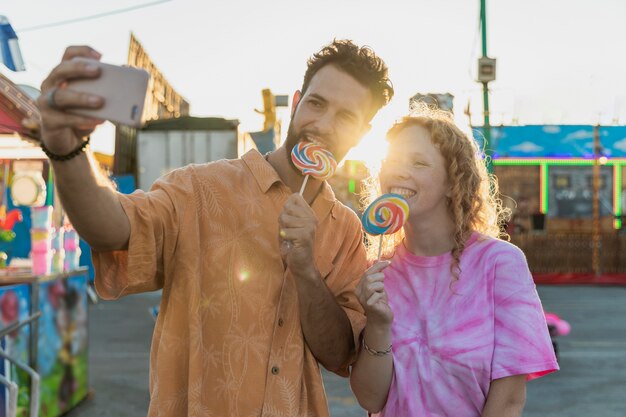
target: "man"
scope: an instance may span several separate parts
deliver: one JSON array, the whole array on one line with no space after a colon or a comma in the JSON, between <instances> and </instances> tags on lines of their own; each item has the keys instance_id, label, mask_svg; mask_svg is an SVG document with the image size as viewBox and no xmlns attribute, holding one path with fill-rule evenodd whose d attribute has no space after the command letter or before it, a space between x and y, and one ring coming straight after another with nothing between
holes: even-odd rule
<instances>
[{"instance_id":1,"label":"man","mask_svg":"<svg viewBox=\"0 0 626 417\"><path fill-rule=\"evenodd\" d=\"M82 151L85 138L99 122L64 112L69 108L98 108L103 99L65 90L62 83L71 78L97 78L98 69L70 60L77 55L99 59L100 55L89 47L68 47L62 61L42 84L42 94L38 101L42 115L42 146L52 160L60 196L72 223L93 249L97 292L107 300L128 294L163 289L162 300L151 347L150 416L328 416L328 411L318 363L343 376L355 358L357 340L364 324L364 316L353 290L366 266L360 223L353 212L337 202L328 183L310 178L303 196L297 194L304 177L291 163L290 150L300 139L321 144L341 160L368 130L371 118L393 95L385 64L368 48L360 48L349 41L335 41L310 58L301 91L295 94L286 144L265 157L252 150L239 159L185 167L174 171L157 180L149 193L138 191L129 196L115 193L93 168L90 155Z\"/></svg>"}]
</instances>

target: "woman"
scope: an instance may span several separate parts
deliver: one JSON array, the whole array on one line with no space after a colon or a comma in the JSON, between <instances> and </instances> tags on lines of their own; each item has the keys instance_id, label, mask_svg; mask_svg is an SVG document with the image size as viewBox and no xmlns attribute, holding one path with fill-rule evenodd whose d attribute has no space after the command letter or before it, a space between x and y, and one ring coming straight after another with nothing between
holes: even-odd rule
<instances>
[{"instance_id":1,"label":"woman","mask_svg":"<svg viewBox=\"0 0 626 417\"><path fill-rule=\"evenodd\" d=\"M389 238L385 248L387 260L374 264L364 275L357 289L357 295L367 314L367 325L362 336L362 349L352 371L351 386L360 404L371 413L387 416L521 417L525 399L526 380L558 370L541 305L523 253L514 245L499 239L501 222L506 213L497 197L497 182L491 182L476 144L454 124L448 113L430 109L426 114L404 118L389 130L389 154L381 169L380 186L382 192L402 194L407 200L410 213L403 231Z\"/></svg>"}]
</instances>

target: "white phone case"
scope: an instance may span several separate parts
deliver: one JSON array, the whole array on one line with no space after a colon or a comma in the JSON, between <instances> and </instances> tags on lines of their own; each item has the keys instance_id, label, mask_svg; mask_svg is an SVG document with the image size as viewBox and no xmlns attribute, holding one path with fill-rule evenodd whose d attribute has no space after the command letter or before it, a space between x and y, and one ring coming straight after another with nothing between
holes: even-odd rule
<instances>
[{"instance_id":1,"label":"white phone case","mask_svg":"<svg viewBox=\"0 0 626 417\"><path fill-rule=\"evenodd\" d=\"M108 120L138 128L143 124L143 112L147 89L150 76L147 71L138 68L118 66L80 57L73 59L89 62L99 66L101 70L100 77L95 79L83 79L69 80L66 89L97 95L103 97L105 101L104 105L98 109L67 109L70 113Z\"/></svg>"}]
</instances>

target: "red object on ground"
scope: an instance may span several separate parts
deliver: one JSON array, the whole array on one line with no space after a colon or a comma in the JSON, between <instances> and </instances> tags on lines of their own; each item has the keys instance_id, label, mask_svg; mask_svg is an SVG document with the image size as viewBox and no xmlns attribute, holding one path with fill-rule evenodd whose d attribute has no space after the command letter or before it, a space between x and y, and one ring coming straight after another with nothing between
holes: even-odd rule
<instances>
[{"instance_id":1,"label":"red object on ground","mask_svg":"<svg viewBox=\"0 0 626 417\"><path fill-rule=\"evenodd\" d=\"M544 312L544 313L548 327L553 326L555 330L555 334L550 336L566 336L571 332L571 327L569 323L556 314L548 312Z\"/></svg>"}]
</instances>

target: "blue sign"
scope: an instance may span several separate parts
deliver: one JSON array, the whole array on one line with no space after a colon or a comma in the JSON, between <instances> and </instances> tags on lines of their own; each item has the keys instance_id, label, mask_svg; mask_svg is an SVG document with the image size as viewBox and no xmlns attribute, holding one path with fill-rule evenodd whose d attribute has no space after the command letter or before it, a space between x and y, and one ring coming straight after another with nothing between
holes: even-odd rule
<instances>
[{"instance_id":1,"label":"blue sign","mask_svg":"<svg viewBox=\"0 0 626 417\"><path fill-rule=\"evenodd\" d=\"M0 60L5 66L13 71L24 71L25 68L18 42L18 38L8 19L4 16L0 16Z\"/></svg>"},{"instance_id":2,"label":"blue sign","mask_svg":"<svg viewBox=\"0 0 626 417\"><path fill-rule=\"evenodd\" d=\"M544 157L567 158L594 158L594 126L588 125L529 125L527 126L491 126L491 142L488 147L493 158L529 158ZM621 158L626 157L626 126L599 126L600 154L607 157ZM473 129L474 136L482 150L484 144L483 127Z\"/></svg>"}]
</instances>

